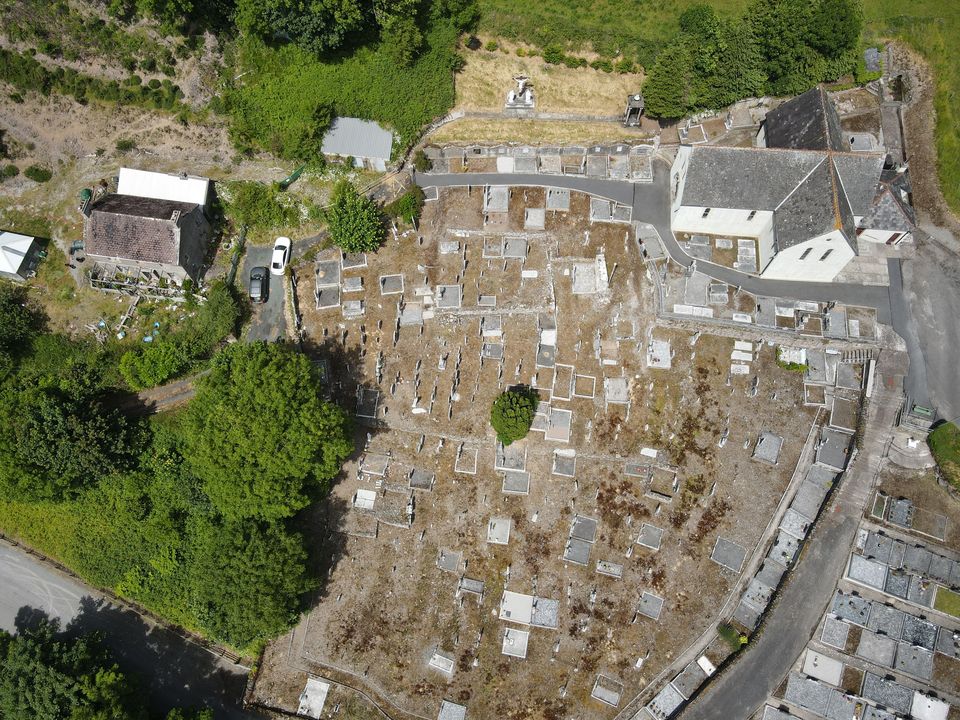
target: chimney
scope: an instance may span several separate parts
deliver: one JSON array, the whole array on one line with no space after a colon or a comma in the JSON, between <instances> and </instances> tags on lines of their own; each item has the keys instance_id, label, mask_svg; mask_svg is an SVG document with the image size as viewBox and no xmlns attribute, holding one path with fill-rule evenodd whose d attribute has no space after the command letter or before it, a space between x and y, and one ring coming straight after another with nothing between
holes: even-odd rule
<instances>
[{"instance_id":1,"label":"chimney","mask_svg":"<svg viewBox=\"0 0 960 720\"><path fill-rule=\"evenodd\" d=\"M179 210L174 210L171 217L171 221L175 224L178 224L181 213L181 211Z\"/></svg>"}]
</instances>

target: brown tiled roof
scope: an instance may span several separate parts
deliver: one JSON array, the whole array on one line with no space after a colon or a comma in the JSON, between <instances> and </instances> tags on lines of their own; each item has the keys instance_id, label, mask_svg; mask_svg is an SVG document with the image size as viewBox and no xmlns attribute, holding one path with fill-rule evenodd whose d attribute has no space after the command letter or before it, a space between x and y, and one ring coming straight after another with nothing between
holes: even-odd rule
<instances>
[{"instance_id":1,"label":"brown tiled roof","mask_svg":"<svg viewBox=\"0 0 960 720\"><path fill-rule=\"evenodd\" d=\"M177 224L173 219L175 212L185 215L196 208L196 204L113 194L108 196L93 206L85 227L85 249L88 254L120 258L144 262L167 263L175 264L179 263L177 237Z\"/></svg>"}]
</instances>

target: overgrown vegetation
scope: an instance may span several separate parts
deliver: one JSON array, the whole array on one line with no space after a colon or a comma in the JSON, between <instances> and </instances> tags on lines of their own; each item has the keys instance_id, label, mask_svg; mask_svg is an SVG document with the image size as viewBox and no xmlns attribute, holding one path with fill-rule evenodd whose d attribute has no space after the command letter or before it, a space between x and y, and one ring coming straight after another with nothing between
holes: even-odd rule
<instances>
[{"instance_id":1,"label":"overgrown vegetation","mask_svg":"<svg viewBox=\"0 0 960 720\"><path fill-rule=\"evenodd\" d=\"M492 426L496 432L498 440L505 446L525 437L530 430L539 400L539 395L535 389L525 386L517 386L500 394L495 400L491 408L490 421Z\"/></svg>"},{"instance_id":2,"label":"overgrown vegetation","mask_svg":"<svg viewBox=\"0 0 960 720\"><path fill-rule=\"evenodd\" d=\"M149 714L138 678L124 674L103 646L97 634L79 633L68 627L63 633L57 620L41 615L35 618L17 617L17 632L14 636L0 630L0 716L8 720L33 720L47 718L147 720ZM167 714L167 720L214 720L212 711L185 712L178 708Z\"/></svg>"},{"instance_id":3,"label":"overgrown vegetation","mask_svg":"<svg viewBox=\"0 0 960 720\"><path fill-rule=\"evenodd\" d=\"M954 488L960 489L960 428L954 422L943 422L935 428L929 435L927 441L938 465L944 477Z\"/></svg>"},{"instance_id":4,"label":"overgrown vegetation","mask_svg":"<svg viewBox=\"0 0 960 720\"><path fill-rule=\"evenodd\" d=\"M182 330L168 335L159 335L150 343L124 353L120 359L119 370L130 387L138 390L162 384L196 367L199 362L210 357L219 343L236 330L241 317L241 303L234 288L221 281L213 284L208 293L205 302L198 308L195 319Z\"/></svg>"},{"instance_id":5,"label":"overgrown vegetation","mask_svg":"<svg viewBox=\"0 0 960 720\"><path fill-rule=\"evenodd\" d=\"M349 423L342 410L321 400L320 380L309 360L291 348L275 344L229 344L214 357L212 370L185 411L144 421L125 416L113 399L123 384L114 349L43 332L43 319L16 288L0 285L0 350L5 352L6 373L0 387L0 405L8 421L0 425L0 530L64 562L90 582L136 600L174 622L251 653L259 642L283 631L297 619L303 594L316 585L301 536L293 530L294 513L323 496L352 446ZM222 287L169 342L187 352L210 352L238 320L230 291ZM152 347L131 351L142 359Z\"/></svg>"},{"instance_id":6,"label":"overgrown vegetation","mask_svg":"<svg viewBox=\"0 0 960 720\"><path fill-rule=\"evenodd\" d=\"M352 184L346 181L339 181L334 189L330 205L324 212L324 216L332 242L346 252L366 252L375 251L382 244L385 233L384 222L379 209L375 203L364 195L360 194Z\"/></svg>"},{"instance_id":7,"label":"overgrown vegetation","mask_svg":"<svg viewBox=\"0 0 960 720\"><path fill-rule=\"evenodd\" d=\"M133 75L122 83L115 80L105 80L80 73L72 69L59 66L51 71L30 55L0 48L0 79L23 91L37 91L44 95L55 93L72 96L77 102L84 104L90 101L115 102L125 105L136 105L150 109L161 109L173 111L186 109L179 100L184 96L179 87L174 85L166 78L156 89L142 84L139 76Z\"/></svg>"},{"instance_id":8,"label":"overgrown vegetation","mask_svg":"<svg viewBox=\"0 0 960 720\"><path fill-rule=\"evenodd\" d=\"M729 624L723 623L717 627L719 637L724 641L733 652L739 651L747 642L746 636L740 634L738 630Z\"/></svg>"},{"instance_id":9,"label":"overgrown vegetation","mask_svg":"<svg viewBox=\"0 0 960 720\"><path fill-rule=\"evenodd\" d=\"M302 216L300 207L293 197L281 191L277 183L267 184L254 181L235 181L224 184L226 192L226 212L238 225L244 225L253 230L266 230L298 224Z\"/></svg>"},{"instance_id":10,"label":"overgrown vegetation","mask_svg":"<svg viewBox=\"0 0 960 720\"><path fill-rule=\"evenodd\" d=\"M420 218L425 200L425 196L422 189L418 185L414 184L396 199L385 207L385 211L392 217L397 218L411 225Z\"/></svg>"}]
</instances>

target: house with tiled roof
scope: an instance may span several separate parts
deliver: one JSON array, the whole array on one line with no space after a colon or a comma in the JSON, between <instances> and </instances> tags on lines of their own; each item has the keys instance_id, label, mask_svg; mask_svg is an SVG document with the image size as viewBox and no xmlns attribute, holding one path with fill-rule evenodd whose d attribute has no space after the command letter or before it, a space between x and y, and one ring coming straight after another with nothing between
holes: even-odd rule
<instances>
[{"instance_id":1,"label":"house with tiled roof","mask_svg":"<svg viewBox=\"0 0 960 720\"><path fill-rule=\"evenodd\" d=\"M211 230L205 213L210 181L206 179L139 171L132 173L123 169L117 193L108 194L92 203L85 209L84 249L87 260L93 263L92 277L98 287L119 286L180 286L188 278L195 282L199 280Z\"/></svg>"},{"instance_id":2,"label":"house with tiled roof","mask_svg":"<svg viewBox=\"0 0 960 720\"><path fill-rule=\"evenodd\" d=\"M852 151L834 107L821 87L790 100L768 114L758 136L760 147L726 147L701 145L680 148L671 172L672 228L676 235L698 249L702 258L767 278L810 281L832 281L859 252L859 242L899 242L910 238L914 223L906 171L890 167L883 152Z\"/></svg>"}]
</instances>

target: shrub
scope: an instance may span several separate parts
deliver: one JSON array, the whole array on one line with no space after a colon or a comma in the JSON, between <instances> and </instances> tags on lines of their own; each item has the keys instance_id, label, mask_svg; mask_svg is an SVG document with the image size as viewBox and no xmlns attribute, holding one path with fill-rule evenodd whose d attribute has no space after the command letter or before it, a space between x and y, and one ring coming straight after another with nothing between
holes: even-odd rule
<instances>
[{"instance_id":1,"label":"shrub","mask_svg":"<svg viewBox=\"0 0 960 720\"><path fill-rule=\"evenodd\" d=\"M491 409L490 422L496 432L498 440L505 446L526 436L532 424L538 403L539 397L535 389L525 386L518 386L503 393L496 398Z\"/></svg>"},{"instance_id":2,"label":"shrub","mask_svg":"<svg viewBox=\"0 0 960 720\"><path fill-rule=\"evenodd\" d=\"M5 178L11 178L16 177L19 173L19 168L15 165L11 163L3 167L2 172L2 176Z\"/></svg>"},{"instance_id":3,"label":"shrub","mask_svg":"<svg viewBox=\"0 0 960 720\"><path fill-rule=\"evenodd\" d=\"M375 203L365 196L360 194L352 184L346 181L340 181L335 187L330 207L324 213L331 239L335 245L347 252L363 252L374 251L381 246L384 236L384 228L380 212Z\"/></svg>"},{"instance_id":4,"label":"shrub","mask_svg":"<svg viewBox=\"0 0 960 720\"><path fill-rule=\"evenodd\" d=\"M590 67L596 70L599 70L608 73L612 73L614 69L613 63L609 60L605 59L599 59L590 63Z\"/></svg>"},{"instance_id":5,"label":"shrub","mask_svg":"<svg viewBox=\"0 0 960 720\"><path fill-rule=\"evenodd\" d=\"M115 146L117 151L124 153L136 148L136 143L134 140L127 138L122 138L117 141Z\"/></svg>"},{"instance_id":6,"label":"shrub","mask_svg":"<svg viewBox=\"0 0 960 720\"><path fill-rule=\"evenodd\" d=\"M550 64L563 64L565 57L563 51L559 46L554 44L555 45L549 45L543 49L543 57L544 61Z\"/></svg>"},{"instance_id":7,"label":"shrub","mask_svg":"<svg viewBox=\"0 0 960 720\"><path fill-rule=\"evenodd\" d=\"M522 47L518 47L515 52L518 57L524 57L527 55L527 51Z\"/></svg>"},{"instance_id":8,"label":"shrub","mask_svg":"<svg viewBox=\"0 0 960 720\"><path fill-rule=\"evenodd\" d=\"M465 45L467 49L475 51L479 49L482 45L481 41L476 36L472 35L466 40Z\"/></svg>"},{"instance_id":9,"label":"shrub","mask_svg":"<svg viewBox=\"0 0 960 720\"><path fill-rule=\"evenodd\" d=\"M392 217L397 218L411 224L420 217L422 210L425 198L423 191L419 186L414 184L400 196L385 208L386 212Z\"/></svg>"},{"instance_id":10,"label":"shrub","mask_svg":"<svg viewBox=\"0 0 960 720\"><path fill-rule=\"evenodd\" d=\"M497 42L494 40L489 40L485 45L485 50L492 52L496 51L499 47Z\"/></svg>"},{"instance_id":11,"label":"shrub","mask_svg":"<svg viewBox=\"0 0 960 720\"><path fill-rule=\"evenodd\" d=\"M53 174L51 170L42 166L34 164L30 166L24 171L24 175L28 178L38 183L44 183L50 180Z\"/></svg>"},{"instance_id":12,"label":"shrub","mask_svg":"<svg viewBox=\"0 0 960 720\"><path fill-rule=\"evenodd\" d=\"M616 72L623 74L628 73L632 73L636 71L636 69L633 61L628 58L623 58L617 62L615 66Z\"/></svg>"},{"instance_id":13,"label":"shrub","mask_svg":"<svg viewBox=\"0 0 960 720\"><path fill-rule=\"evenodd\" d=\"M425 153L422 149L418 149L413 155L412 162L414 169L418 172L427 172L432 169L433 164L429 157Z\"/></svg>"},{"instance_id":14,"label":"shrub","mask_svg":"<svg viewBox=\"0 0 960 720\"><path fill-rule=\"evenodd\" d=\"M298 221L299 215L296 205L282 202L281 193L277 187L253 181L232 182L229 187L232 197L228 204L228 213L240 224L253 229L268 229L292 225Z\"/></svg>"}]
</instances>

